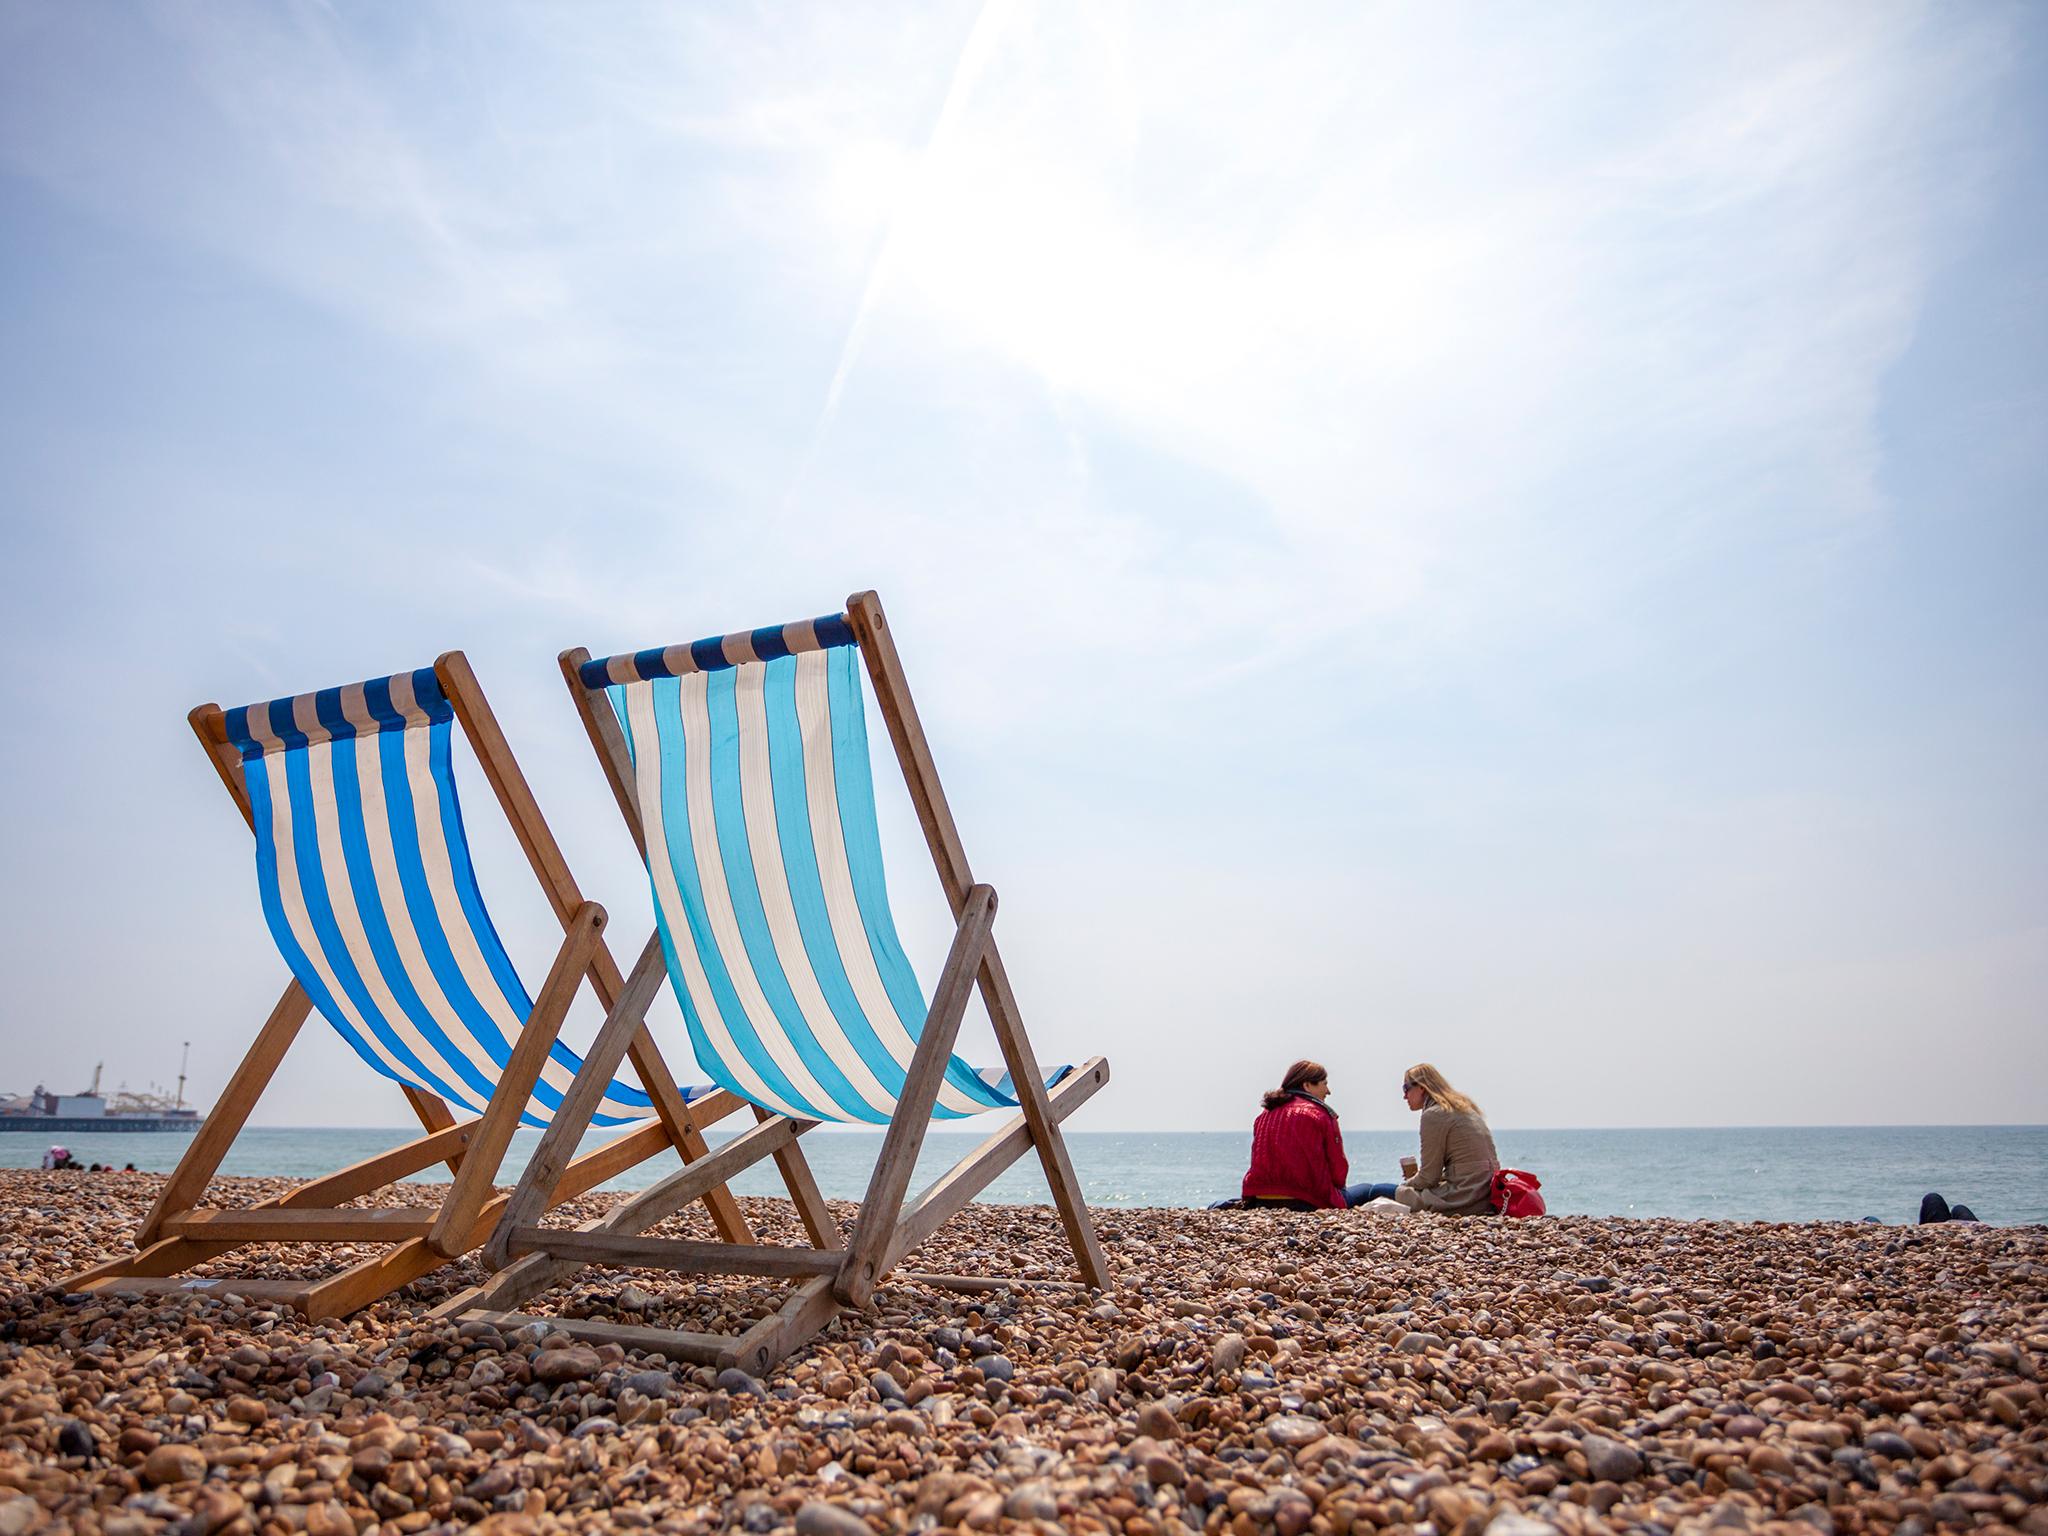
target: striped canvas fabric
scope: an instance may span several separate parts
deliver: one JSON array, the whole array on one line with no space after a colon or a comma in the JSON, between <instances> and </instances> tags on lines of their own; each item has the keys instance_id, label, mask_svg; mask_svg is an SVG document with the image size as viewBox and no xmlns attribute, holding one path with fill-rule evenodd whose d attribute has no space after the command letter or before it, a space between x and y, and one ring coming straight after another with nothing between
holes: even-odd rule
<instances>
[{"instance_id":1,"label":"striped canvas fabric","mask_svg":"<svg viewBox=\"0 0 2048 1536\"><path fill-rule=\"evenodd\" d=\"M580 675L587 688L603 688L627 735L662 943L699 1066L717 1082L756 1104L800 1119L882 1123L891 1120L927 1010L926 999L898 939L887 898L875 812L857 648L844 618L835 617L586 663ZM953 1119L1017 1104L1006 1072L975 1069L952 1057L935 1113Z\"/></svg>"},{"instance_id":2,"label":"striped canvas fabric","mask_svg":"<svg viewBox=\"0 0 2048 1536\"><path fill-rule=\"evenodd\" d=\"M453 711L430 668L365 683L229 710L225 730L240 757L256 830L257 869L263 907L277 947L324 1017L371 1067L388 1077L480 1112L490 1099L533 1005L481 901L463 827L450 755ZM582 1064L577 1053L557 1041L521 1120L545 1125ZM595 1121L611 1126L652 1116L651 1100L636 1088L614 1081Z\"/></svg>"}]
</instances>

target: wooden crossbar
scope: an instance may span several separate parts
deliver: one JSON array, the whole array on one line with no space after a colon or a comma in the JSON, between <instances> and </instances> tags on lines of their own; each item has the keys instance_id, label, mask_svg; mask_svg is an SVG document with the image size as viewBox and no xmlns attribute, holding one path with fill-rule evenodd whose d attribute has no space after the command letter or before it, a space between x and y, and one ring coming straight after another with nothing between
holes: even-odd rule
<instances>
[{"instance_id":1,"label":"wooden crossbar","mask_svg":"<svg viewBox=\"0 0 2048 1536\"><path fill-rule=\"evenodd\" d=\"M513 1228L508 1246L513 1254L537 1253L606 1266L663 1268L682 1273L729 1273L787 1277L834 1274L840 1268L841 1256L838 1252L760 1244L729 1244L531 1227Z\"/></svg>"},{"instance_id":2,"label":"wooden crossbar","mask_svg":"<svg viewBox=\"0 0 2048 1536\"><path fill-rule=\"evenodd\" d=\"M267 1210L196 1210L171 1217L165 1228L174 1235L205 1236L244 1242L391 1241L427 1234L438 1212L428 1208L316 1209L275 1208Z\"/></svg>"},{"instance_id":3,"label":"wooden crossbar","mask_svg":"<svg viewBox=\"0 0 2048 1536\"><path fill-rule=\"evenodd\" d=\"M220 1295L230 1294L258 1300L300 1307L313 1287L308 1282L252 1278L239 1276L219 1278L174 1275L170 1276L124 1276L117 1289L124 1296Z\"/></svg>"},{"instance_id":4,"label":"wooden crossbar","mask_svg":"<svg viewBox=\"0 0 2048 1536\"><path fill-rule=\"evenodd\" d=\"M690 1164L636 1193L604 1216L575 1229L578 1233L621 1234L640 1233L690 1204L708 1183L723 1183L788 1144L814 1124L778 1117L744 1131L700 1161ZM507 1262L484 1284L453 1296L432 1310L433 1318L466 1317L476 1311L515 1308L583 1269L585 1261L530 1253ZM487 1264L500 1249L497 1232L483 1250Z\"/></svg>"},{"instance_id":5,"label":"wooden crossbar","mask_svg":"<svg viewBox=\"0 0 2048 1536\"><path fill-rule=\"evenodd\" d=\"M459 1151L474 1126L473 1120L415 1140L245 1209L252 1212L338 1204L374 1191ZM135 1254L111 1260L71 1278L66 1284L73 1290L100 1289L116 1281L173 1274L242 1246L242 1239L176 1237L144 1244Z\"/></svg>"}]
</instances>

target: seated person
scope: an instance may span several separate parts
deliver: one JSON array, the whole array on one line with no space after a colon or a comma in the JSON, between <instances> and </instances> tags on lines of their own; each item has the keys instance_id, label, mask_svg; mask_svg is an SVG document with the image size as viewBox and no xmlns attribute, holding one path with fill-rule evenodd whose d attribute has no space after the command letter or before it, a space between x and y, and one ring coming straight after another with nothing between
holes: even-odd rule
<instances>
[{"instance_id":1,"label":"seated person","mask_svg":"<svg viewBox=\"0 0 2048 1536\"><path fill-rule=\"evenodd\" d=\"M1323 1065L1305 1058L1292 1064L1278 1088L1264 1095L1262 1111L1254 1123L1250 1167L1241 1185L1245 1206L1275 1206L1300 1210L1343 1208L1347 1203L1345 1184L1348 1166L1335 1112L1328 1107L1329 1081Z\"/></svg>"},{"instance_id":2,"label":"seated person","mask_svg":"<svg viewBox=\"0 0 2048 1536\"><path fill-rule=\"evenodd\" d=\"M1919 1224L1932 1224L1950 1221L1975 1222L1979 1220L1967 1205L1959 1203L1951 1206L1939 1193L1931 1192L1923 1197L1919 1218Z\"/></svg>"},{"instance_id":3,"label":"seated person","mask_svg":"<svg viewBox=\"0 0 2048 1536\"><path fill-rule=\"evenodd\" d=\"M1385 1194L1410 1208L1452 1214L1492 1214L1490 1191L1492 1179L1500 1165L1491 1134L1477 1103L1453 1088L1433 1065L1421 1062L1403 1074L1402 1092L1409 1109L1421 1112L1419 1164L1411 1169L1404 1163L1405 1178L1399 1186L1370 1186L1367 1197Z\"/></svg>"}]
</instances>

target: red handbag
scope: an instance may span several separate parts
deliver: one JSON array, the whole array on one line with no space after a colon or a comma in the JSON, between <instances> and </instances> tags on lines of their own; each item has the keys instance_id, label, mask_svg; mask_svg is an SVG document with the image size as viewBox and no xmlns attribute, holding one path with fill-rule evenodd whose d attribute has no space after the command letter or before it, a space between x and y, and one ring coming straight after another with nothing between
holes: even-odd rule
<instances>
[{"instance_id":1,"label":"red handbag","mask_svg":"<svg viewBox=\"0 0 2048 1536\"><path fill-rule=\"evenodd\" d=\"M1489 1190L1489 1202L1495 1211L1509 1218L1523 1218L1545 1215L1547 1207L1540 1193L1541 1182L1534 1174L1518 1169L1501 1168L1494 1173Z\"/></svg>"}]
</instances>

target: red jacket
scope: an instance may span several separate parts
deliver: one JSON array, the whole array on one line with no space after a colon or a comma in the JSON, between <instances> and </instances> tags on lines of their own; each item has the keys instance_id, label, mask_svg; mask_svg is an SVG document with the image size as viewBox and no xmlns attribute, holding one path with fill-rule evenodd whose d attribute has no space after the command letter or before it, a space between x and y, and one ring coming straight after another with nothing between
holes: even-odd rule
<instances>
[{"instance_id":1,"label":"red jacket","mask_svg":"<svg viewBox=\"0 0 2048 1536\"><path fill-rule=\"evenodd\" d=\"M1309 1095L1296 1092L1277 1107L1261 1112L1254 1124L1250 1167L1242 1186L1243 1198L1287 1198L1303 1201L1317 1208L1343 1208L1348 1167L1335 1114Z\"/></svg>"}]
</instances>

